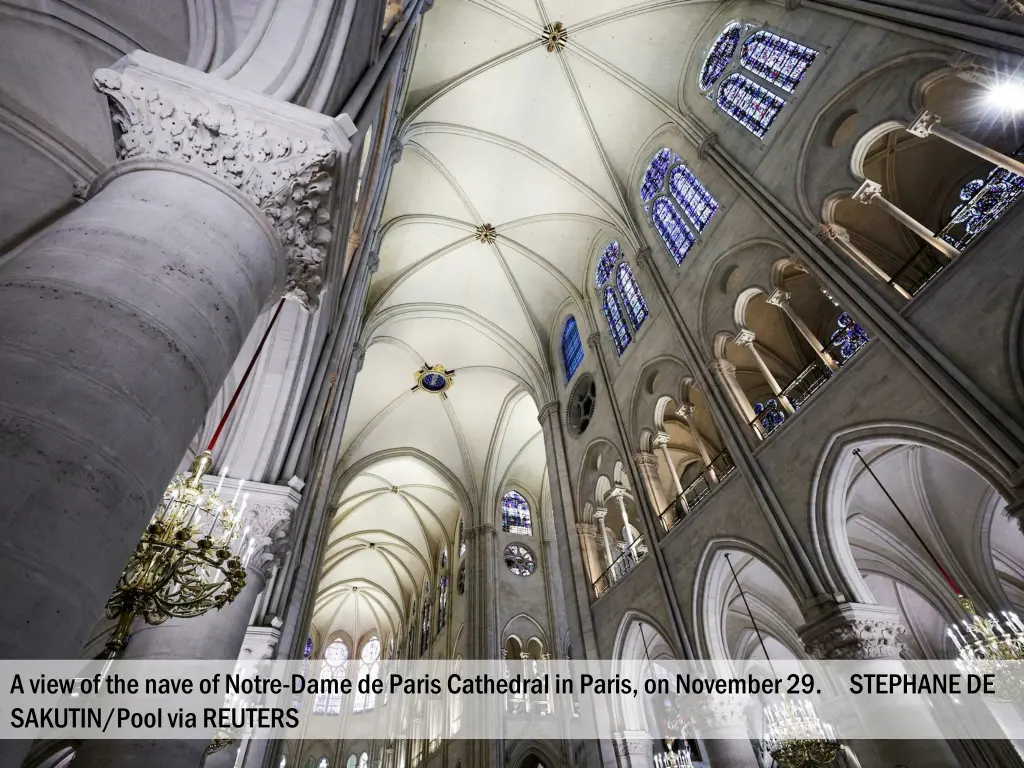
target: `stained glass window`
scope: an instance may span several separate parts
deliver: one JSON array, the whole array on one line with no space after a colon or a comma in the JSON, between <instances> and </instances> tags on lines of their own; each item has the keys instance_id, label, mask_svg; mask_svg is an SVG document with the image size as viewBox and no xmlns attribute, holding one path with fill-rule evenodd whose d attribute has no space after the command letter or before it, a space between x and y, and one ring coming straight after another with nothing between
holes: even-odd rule
<instances>
[{"instance_id":1,"label":"stained glass window","mask_svg":"<svg viewBox=\"0 0 1024 768\"><path fill-rule=\"evenodd\" d=\"M357 759L354 754L349 756L348 760L346 762L346 768L357 768Z\"/></svg>"},{"instance_id":2,"label":"stained glass window","mask_svg":"<svg viewBox=\"0 0 1024 768\"><path fill-rule=\"evenodd\" d=\"M358 768L369 768L369 760L368 753L365 752L360 755L359 759Z\"/></svg>"},{"instance_id":3,"label":"stained glass window","mask_svg":"<svg viewBox=\"0 0 1024 768\"><path fill-rule=\"evenodd\" d=\"M695 236L672 204L665 198L658 198L652 206L652 220L676 264L681 264L695 241Z\"/></svg>"},{"instance_id":4,"label":"stained glass window","mask_svg":"<svg viewBox=\"0 0 1024 768\"><path fill-rule=\"evenodd\" d=\"M734 73L725 80L719 90L718 105L734 119L759 138L764 137L786 102L742 75Z\"/></svg>"},{"instance_id":5,"label":"stained glass window","mask_svg":"<svg viewBox=\"0 0 1024 768\"><path fill-rule=\"evenodd\" d=\"M610 286L605 289L603 308L618 355L621 356L632 340L631 333L625 319L620 302Z\"/></svg>"},{"instance_id":6,"label":"stained glass window","mask_svg":"<svg viewBox=\"0 0 1024 768\"><path fill-rule=\"evenodd\" d=\"M611 241L605 248L601 256L595 272L595 282L597 287L603 286L608 280L615 264L619 256L619 246L617 242Z\"/></svg>"},{"instance_id":7,"label":"stained glass window","mask_svg":"<svg viewBox=\"0 0 1024 768\"><path fill-rule=\"evenodd\" d=\"M701 69L698 83L701 90L707 90L720 78L732 60L739 43L741 32L741 24L734 22L726 26L711 48Z\"/></svg>"},{"instance_id":8,"label":"stained glass window","mask_svg":"<svg viewBox=\"0 0 1024 768\"><path fill-rule=\"evenodd\" d=\"M504 532L519 535L532 535L532 514L527 500L517 491L511 490L504 495L501 502L502 514L502 528Z\"/></svg>"},{"instance_id":9,"label":"stained glass window","mask_svg":"<svg viewBox=\"0 0 1024 768\"><path fill-rule=\"evenodd\" d=\"M743 66L747 69L787 92L792 93L803 78L808 68L818 55L817 51L764 30L759 30L749 37L743 46L740 59Z\"/></svg>"},{"instance_id":10,"label":"stained glass window","mask_svg":"<svg viewBox=\"0 0 1024 768\"><path fill-rule=\"evenodd\" d=\"M448 565L448 552L447 547L443 547L441 555L440 564L441 571L442 570L446 569Z\"/></svg>"},{"instance_id":11,"label":"stained glass window","mask_svg":"<svg viewBox=\"0 0 1024 768\"><path fill-rule=\"evenodd\" d=\"M407 658L412 660L415 646L415 633L416 625L415 618L417 614L417 604L414 600L409 616L410 616L409 635L407 645L406 659Z\"/></svg>"},{"instance_id":12,"label":"stained glass window","mask_svg":"<svg viewBox=\"0 0 1024 768\"><path fill-rule=\"evenodd\" d=\"M626 311L635 331L639 329L650 313L637 283L628 264L622 261L617 268L617 281L619 290L624 300Z\"/></svg>"},{"instance_id":13,"label":"stained glass window","mask_svg":"<svg viewBox=\"0 0 1024 768\"><path fill-rule=\"evenodd\" d=\"M834 355L837 361L841 364L847 361L866 344L870 339L867 333L844 311L839 317L837 323L838 328L830 337L829 349Z\"/></svg>"},{"instance_id":14,"label":"stained glass window","mask_svg":"<svg viewBox=\"0 0 1024 768\"><path fill-rule=\"evenodd\" d=\"M466 554L467 548L467 543L465 531L465 524L464 518L459 521L459 557L461 558Z\"/></svg>"},{"instance_id":15,"label":"stained glass window","mask_svg":"<svg viewBox=\"0 0 1024 768\"><path fill-rule=\"evenodd\" d=\"M566 320L563 332L562 343L562 352L566 376L566 384L570 381L584 359L584 351L575 317L570 315Z\"/></svg>"},{"instance_id":16,"label":"stained glass window","mask_svg":"<svg viewBox=\"0 0 1024 768\"><path fill-rule=\"evenodd\" d=\"M323 663L319 676L321 681L333 680L340 681L344 680L347 674L347 668L349 657L349 649L341 638L333 640L324 652ZM314 714L321 714L336 715L341 713L341 702L343 695L340 690L336 693L318 693L314 703Z\"/></svg>"},{"instance_id":17,"label":"stained glass window","mask_svg":"<svg viewBox=\"0 0 1024 768\"><path fill-rule=\"evenodd\" d=\"M776 399L770 398L764 403L758 403L754 404L753 409L765 431L765 435L769 435L773 432L783 423L785 416L780 405Z\"/></svg>"},{"instance_id":18,"label":"stained glass window","mask_svg":"<svg viewBox=\"0 0 1024 768\"><path fill-rule=\"evenodd\" d=\"M669 189L673 197L696 227L699 232L703 231L718 209L718 204L715 199L687 167L683 165L679 165L672 170L669 181Z\"/></svg>"},{"instance_id":19,"label":"stained glass window","mask_svg":"<svg viewBox=\"0 0 1024 768\"><path fill-rule=\"evenodd\" d=\"M359 679L366 678L372 681L377 679L380 674L380 661L381 643L377 637L372 637L364 646L360 656ZM356 693L354 703L354 712L358 713L372 710L375 705L375 695L369 687L367 693Z\"/></svg>"},{"instance_id":20,"label":"stained glass window","mask_svg":"<svg viewBox=\"0 0 1024 768\"><path fill-rule=\"evenodd\" d=\"M425 655L429 646L431 619L431 610L432 604L430 598L430 592L429 583L425 578L423 588L423 603L421 632L420 655L421 657Z\"/></svg>"},{"instance_id":21,"label":"stained glass window","mask_svg":"<svg viewBox=\"0 0 1024 768\"><path fill-rule=\"evenodd\" d=\"M648 203L661 189L670 165L680 162L678 156L668 148L662 148L650 162L646 170L640 193L641 202Z\"/></svg>"},{"instance_id":22,"label":"stained glass window","mask_svg":"<svg viewBox=\"0 0 1024 768\"><path fill-rule=\"evenodd\" d=\"M1024 178L1002 168L995 168L983 179L976 179L969 182L961 189L959 196L961 203L954 208L949 222L937 235L962 251L1001 217L1011 207L1019 201L1024 193ZM1024 146L1012 155L1019 160L1024 159Z\"/></svg>"}]
</instances>

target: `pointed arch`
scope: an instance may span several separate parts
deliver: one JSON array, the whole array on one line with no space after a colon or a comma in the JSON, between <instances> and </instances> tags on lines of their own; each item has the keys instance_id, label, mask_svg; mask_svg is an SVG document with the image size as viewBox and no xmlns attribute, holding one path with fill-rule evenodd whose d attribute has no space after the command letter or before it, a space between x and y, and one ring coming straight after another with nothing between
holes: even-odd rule
<instances>
[{"instance_id":1,"label":"pointed arch","mask_svg":"<svg viewBox=\"0 0 1024 768\"><path fill-rule=\"evenodd\" d=\"M510 490L504 494L501 501L502 525L503 532L512 534L532 536L532 513L529 503L523 495L515 490Z\"/></svg>"}]
</instances>

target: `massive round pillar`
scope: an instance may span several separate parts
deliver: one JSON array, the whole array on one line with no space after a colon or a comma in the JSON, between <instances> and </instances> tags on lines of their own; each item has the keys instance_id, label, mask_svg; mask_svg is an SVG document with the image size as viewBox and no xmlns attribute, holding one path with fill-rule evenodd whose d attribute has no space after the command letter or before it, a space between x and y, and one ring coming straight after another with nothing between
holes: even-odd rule
<instances>
[{"instance_id":1,"label":"massive round pillar","mask_svg":"<svg viewBox=\"0 0 1024 768\"><path fill-rule=\"evenodd\" d=\"M172 161L140 159L118 164L97 181L90 201L46 230L28 246L0 264L0 483L5 489L4 513L0 519L0 582L7 586L8 605L0 617L0 655L6 658L73 658L99 614L169 479L180 462L261 309L284 284L280 238L255 206L221 179Z\"/></svg>"}]
</instances>

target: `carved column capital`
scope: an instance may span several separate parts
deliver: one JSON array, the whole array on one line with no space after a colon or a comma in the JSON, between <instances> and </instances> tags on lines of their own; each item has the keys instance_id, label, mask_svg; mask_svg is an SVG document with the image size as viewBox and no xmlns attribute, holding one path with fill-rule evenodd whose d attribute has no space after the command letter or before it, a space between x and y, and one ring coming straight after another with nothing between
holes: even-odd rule
<instances>
[{"instance_id":1,"label":"carved column capital","mask_svg":"<svg viewBox=\"0 0 1024 768\"><path fill-rule=\"evenodd\" d=\"M269 576L274 567L280 564L290 545L288 535L292 509L281 503L270 502L254 505L249 509L243 522L249 529L249 539L253 547L248 566L262 572L265 576Z\"/></svg>"},{"instance_id":2,"label":"carved column capital","mask_svg":"<svg viewBox=\"0 0 1024 768\"><path fill-rule=\"evenodd\" d=\"M659 448L663 446L667 446L670 441L670 437L667 433L663 432L659 432L654 438L652 443L654 446Z\"/></svg>"},{"instance_id":3,"label":"carved column capital","mask_svg":"<svg viewBox=\"0 0 1024 768\"><path fill-rule=\"evenodd\" d=\"M832 223L821 223L815 230L814 235L821 241L827 244L835 240L849 242L849 233L847 229L839 225Z\"/></svg>"},{"instance_id":4,"label":"carved column capital","mask_svg":"<svg viewBox=\"0 0 1024 768\"><path fill-rule=\"evenodd\" d=\"M121 59L113 68L97 70L93 76L95 87L109 99L116 138L115 150L119 160L142 158L178 162L211 174L243 193L267 218L280 237L287 260L286 295L311 310L316 308L335 223L332 219L339 154L350 151L349 137L356 132L350 120L343 124L313 111L229 86L225 81L143 53L135 53Z\"/></svg>"},{"instance_id":5,"label":"carved column capital","mask_svg":"<svg viewBox=\"0 0 1024 768\"><path fill-rule=\"evenodd\" d=\"M716 358L708 363L708 370L716 375L730 377L736 375L736 366L732 363L724 359Z\"/></svg>"},{"instance_id":6,"label":"carved column capital","mask_svg":"<svg viewBox=\"0 0 1024 768\"><path fill-rule=\"evenodd\" d=\"M740 346L751 346L755 340L756 336L753 332L747 329L743 329L734 337L733 342Z\"/></svg>"},{"instance_id":7,"label":"carved column capital","mask_svg":"<svg viewBox=\"0 0 1024 768\"><path fill-rule=\"evenodd\" d=\"M879 606L850 604L846 602L824 617L800 628L798 632L804 643L807 653L813 658L824 660L852 660L897 659L907 647L901 638L906 631L896 612L891 609Z\"/></svg>"},{"instance_id":8,"label":"carved column capital","mask_svg":"<svg viewBox=\"0 0 1024 768\"><path fill-rule=\"evenodd\" d=\"M352 364L356 366L356 371L358 372L362 370L365 360L366 351L362 344L356 341L353 345L353 351Z\"/></svg>"},{"instance_id":9,"label":"carved column capital","mask_svg":"<svg viewBox=\"0 0 1024 768\"><path fill-rule=\"evenodd\" d=\"M869 204L877 197L882 197L882 188L880 184L871 180L865 180L860 187L852 196L852 200L865 204Z\"/></svg>"},{"instance_id":10,"label":"carved column capital","mask_svg":"<svg viewBox=\"0 0 1024 768\"><path fill-rule=\"evenodd\" d=\"M592 516L595 521L604 521L607 515L607 508L597 507L594 511Z\"/></svg>"},{"instance_id":11,"label":"carved column capital","mask_svg":"<svg viewBox=\"0 0 1024 768\"><path fill-rule=\"evenodd\" d=\"M675 413L678 416L688 423L692 418L694 414L694 406L688 403L684 403L678 407Z\"/></svg>"},{"instance_id":12,"label":"carved column capital","mask_svg":"<svg viewBox=\"0 0 1024 768\"><path fill-rule=\"evenodd\" d=\"M719 139L716 133L711 132L703 138L697 148L697 154L699 159L703 161L708 159L710 156L711 150L717 146L719 142Z\"/></svg>"},{"instance_id":13,"label":"carved column capital","mask_svg":"<svg viewBox=\"0 0 1024 768\"><path fill-rule=\"evenodd\" d=\"M645 763L653 757L653 741L645 734L639 734L635 737L625 734L614 739L613 742L615 752L618 757L627 759L631 756L645 758Z\"/></svg>"},{"instance_id":14,"label":"carved column capital","mask_svg":"<svg viewBox=\"0 0 1024 768\"><path fill-rule=\"evenodd\" d=\"M243 642L240 657L240 661L265 661L273 658L280 636L280 630L270 627L250 626L247 630Z\"/></svg>"},{"instance_id":15,"label":"carved column capital","mask_svg":"<svg viewBox=\"0 0 1024 768\"><path fill-rule=\"evenodd\" d=\"M601 338L600 334L595 332L587 337L587 343L588 347L596 351L600 351L601 342Z\"/></svg>"},{"instance_id":16,"label":"carved column capital","mask_svg":"<svg viewBox=\"0 0 1024 768\"><path fill-rule=\"evenodd\" d=\"M791 293L776 288L766 299L766 303L780 308L791 300Z\"/></svg>"},{"instance_id":17,"label":"carved column capital","mask_svg":"<svg viewBox=\"0 0 1024 768\"><path fill-rule=\"evenodd\" d=\"M597 536L597 527L595 524L581 523L577 523L576 526L577 533L583 536L592 538Z\"/></svg>"},{"instance_id":18,"label":"carved column capital","mask_svg":"<svg viewBox=\"0 0 1024 768\"><path fill-rule=\"evenodd\" d=\"M543 425L549 418L553 417L557 419L559 416L561 407L559 401L553 401L542 406L538 414L538 422Z\"/></svg>"},{"instance_id":19,"label":"carved column capital","mask_svg":"<svg viewBox=\"0 0 1024 768\"><path fill-rule=\"evenodd\" d=\"M467 529L466 534L467 540L471 541L487 537L497 538L497 531L494 525L487 523Z\"/></svg>"},{"instance_id":20,"label":"carved column capital","mask_svg":"<svg viewBox=\"0 0 1024 768\"><path fill-rule=\"evenodd\" d=\"M645 245L637 251L636 260L638 267L645 270L653 270L654 267L651 248L649 246Z\"/></svg>"},{"instance_id":21,"label":"carved column capital","mask_svg":"<svg viewBox=\"0 0 1024 768\"><path fill-rule=\"evenodd\" d=\"M639 468L646 467L654 469L658 468L658 459L652 452L640 451L633 455L635 465Z\"/></svg>"},{"instance_id":22,"label":"carved column capital","mask_svg":"<svg viewBox=\"0 0 1024 768\"><path fill-rule=\"evenodd\" d=\"M367 256L367 266L368 274L371 275L375 274L379 268L380 261L379 260L379 255L377 250L371 250Z\"/></svg>"},{"instance_id":23,"label":"carved column capital","mask_svg":"<svg viewBox=\"0 0 1024 768\"><path fill-rule=\"evenodd\" d=\"M933 128L941 123L940 117L936 114L927 110L923 110L905 130L912 135L922 138L926 138L931 135Z\"/></svg>"}]
</instances>

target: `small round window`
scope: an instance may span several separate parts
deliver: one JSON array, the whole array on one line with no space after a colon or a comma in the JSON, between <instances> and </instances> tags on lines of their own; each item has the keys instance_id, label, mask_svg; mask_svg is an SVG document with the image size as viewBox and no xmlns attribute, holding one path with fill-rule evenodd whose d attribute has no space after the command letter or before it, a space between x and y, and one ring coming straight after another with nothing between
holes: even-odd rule
<instances>
[{"instance_id":1,"label":"small round window","mask_svg":"<svg viewBox=\"0 0 1024 768\"><path fill-rule=\"evenodd\" d=\"M534 556L532 552L524 546L517 544L510 544L505 548L504 553L505 562L510 571L515 575L526 577L532 575L536 568L536 564Z\"/></svg>"},{"instance_id":2,"label":"small round window","mask_svg":"<svg viewBox=\"0 0 1024 768\"><path fill-rule=\"evenodd\" d=\"M589 374L585 374L577 383L572 392L568 408L568 424L574 435L581 435L588 427L593 417L596 406L596 387L593 377Z\"/></svg>"}]
</instances>

